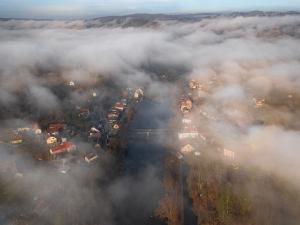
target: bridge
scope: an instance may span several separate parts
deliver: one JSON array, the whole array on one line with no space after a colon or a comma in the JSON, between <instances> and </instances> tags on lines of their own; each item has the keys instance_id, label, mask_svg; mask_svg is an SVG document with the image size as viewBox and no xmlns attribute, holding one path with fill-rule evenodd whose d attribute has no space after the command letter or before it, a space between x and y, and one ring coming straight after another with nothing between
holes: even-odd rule
<instances>
[{"instance_id":1,"label":"bridge","mask_svg":"<svg viewBox=\"0 0 300 225\"><path fill-rule=\"evenodd\" d=\"M128 140L148 140L158 138L162 136L172 136L175 134L174 130L170 129L156 128L158 129L129 129L127 133L127 136Z\"/></svg>"}]
</instances>

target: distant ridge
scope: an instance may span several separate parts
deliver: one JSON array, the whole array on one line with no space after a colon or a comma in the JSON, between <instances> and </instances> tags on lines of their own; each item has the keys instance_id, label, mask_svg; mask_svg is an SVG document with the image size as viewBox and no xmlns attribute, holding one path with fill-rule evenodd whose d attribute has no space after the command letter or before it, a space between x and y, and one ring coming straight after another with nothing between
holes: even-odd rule
<instances>
[{"instance_id":1,"label":"distant ridge","mask_svg":"<svg viewBox=\"0 0 300 225\"><path fill-rule=\"evenodd\" d=\"M230 12L208 13L182 14L135 14L120 16L108 16L100 17L89 19L63 20L45 19L26 19L0 18L0 22L3 22L7 29L23 29L22 25L18 25L18 23L9 23L9 21L20 21L20 23L30 21L36 21L40 23L32 24L33 25L27 24L23 26L34 28L40 28L51 27L51 23L47 23L53 21L61 23L60 26L65 26L65 28L76 29L98 28L103 27L119 27L123 28L132 27L150 27L155 28L162 25L165 22L169 23L176 22L188 23L197 22L206 19L222 17L224 18L247 17L268 17L277 16L296 15L300 15L300 12L296 11L287 11L283 12L271 11L250 11L248 12Z\"/></svg>"},{"instance_id":2,"label":"distant ridge","mask_svg":"<svg viewBox=\"0 0 300 225\"><path fill-rule=\"evenodd\" d=\"M65 21L83 20L86 21L100 20L106 22L113 20L119 19L120 20L128 18L137 19L153 20L157 19L162 20L193 20L197 18L209 17L224 16L236 17L239 16L273 16L296 15L300 15L300 11L263 11L256 10L252 11L242 11L224 12L190 13L192 14L187 13L179 14L152 14L142 13L132 14L117 16L102 16L89 19L66 19ZM27 20L48 21L52 21L59 20L64 21L64 19L44 19L24 18L0 18L1 21L16 20Z\"/></svg>"}]
</instances>

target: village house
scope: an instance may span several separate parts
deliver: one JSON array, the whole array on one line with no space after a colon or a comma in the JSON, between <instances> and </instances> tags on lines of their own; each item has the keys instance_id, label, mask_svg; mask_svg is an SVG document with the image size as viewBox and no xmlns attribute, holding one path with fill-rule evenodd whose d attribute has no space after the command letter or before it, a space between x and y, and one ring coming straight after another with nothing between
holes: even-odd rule
<instances>
[{"instance_id":1,"label":"village house","mask_svg":"<svg viewBox=\"0 0 300 225\"><path fill-rule=\"evenodd\" d=\"M96 140L97 140L101 137L101 133L100 130L96 129L95 127L91 127L89 134L89 138Z\"/></svg>"},{"instance_id":2,"label":"village house","mask_svg":"<svg viewBox=\"0 0 300 225\"><path fill-rule=\"evenodd\" d=\"M51 136L47 138L46 143L49 145L56 144L57 142L57 138L53 136Z\"/></svg>"},{"instance_id":3,"label":"village house","mask_svg":"<svg viewBox=\"0 0 300 225\"><path fill-rule=\"evenodd\" d=\"M187 144L185 145L181 148L181 152L184 154L190 153L196 150L195 149L191 144Z\"/></svg>"},{"instance_id":4,"label":"village house","mask_svg":"<svg viewBox=\"0 0 300 225\"><path fill-rule=\"evenodd\" d=\"M50 153L51 155L55 155L63 153L70 152L76 150L76 145L71 142L66 142L62 143L51 148L50 149Z\"/></svg>"},{"instance_id":5,"label":"village house","mask_svg":"<svg viewBox=\"0 0 300 225\"><path fill-rule=\"evenodd\" d=\"M31 128L27 127L23 127L21 128L17 128L17 132L27 132L31 131Z\"/></svg>"},{"instance_id":6,"label":"village house","mask_svg":"<svg viewBox=\"0 0 300 225\"><path fill-rule=\"evenodd\" d=\"M114 106L112 107L115 109L120 110L118 111L123 111L124 109L124 104L121 102L116 102Z\"/></svg>"},{"instance_id":7,"label":"village house","mask_svg":"<svg viewBox=\"0 0 300 225\"><path fill-rule=\"evenodd\" d=\"M52 123L54 124L49 124L47 131L48 135L59 135L59 133L63 131L66 127L66 124L58 123Z\"/></svg>"},{"instance_id":8,"label":"village house","mask_svg":"<svg viewBox=\"0 0 300 225\"><path fill-rule=\"evenodd\" d=\"M178 133L178 137L180 140L190 138L197 138L199 137L199 133L196 127L192 126L186 126L188 127L184 127L182 131Z\"/></svg>"},{"instance_id":9,"label":"village house","mask_svg":"<svg viewBox=\"0 0 300 225\"><path fill-rule=\"evenodd\" d=\"M189 87L191 90L200 89L201 89L202 85L201 86L200 82L197 81L192 79L192 80L189 81Z\"/></svg>"},{"instance_id":10,"label":"village house","mask_svg":"<svg viewBox=\"0 0 300 225\"><path fill-rule=\"evenodd\" d=\"M143 97L144 93L142 89L141 88L137 88L139 89L135 90L134 94L134 98L137 100L141 99Z\"/></svg>"},{"instance_id":11,"label":"village house","mask_svg":"<svg viewBox=\"0 0 300 225\"><path fill-rule=\"evenodd\" d=\"M109 121L115 121L120 117L120 113L117 111L112 110L108 113L107 117Z\"/></svg>"},{"instance_id":12,"label":"village house","mask_svg":"<svg viewBox=\"0 0 300 225\"><path fill-rule=\"evenodd\" d=\"M86 162L90 163L93 162L98 159L98 155L94 152L90 152L86 154L84 158Z\"/></svg>"},{"instance_id":13,"label":"village house","mask_svg":"<svg viewBox=\"0 0 300 225\"><path fill-rule=\"evenodd\" d=\"M80 107L78 111L79 111L78 114L79 117L87 118L90 114L90 112L88 108L84 108Z\"/></svg>"},{"instance_id":14,"label":"village house","mask_svg":"<svg viewBox=\"0 0 300 225\"><path fill-rule=\"evenodd\" d=\"M188 97L182 97L180 100L180 108L181 112L185 114L186 113L190 112L192 109L193 104L192 103L191 99Z\"/></svg>"},{"instance_id":15,"label":"village house","mask_svg":"<svg viewBox=\"0 0 300 225\"><path fill-rule=\"evenodd\" d=\"M184 125L188 125L192 123L192 120L188 114L184 114L183 119L182 117L182 122Z\"/></svg>"},{"instance_id":16,"label":"village house","mask_svg":"<svg viewBox=\"0 0 300 225\"><path fill-rule=\"evenodd\" d=\"M113 125L113 129L118 130L119 130L120 126L118 123L116 123Z\"/></svg>"},{"instance_id":17,"label":"village house","mask_svg":"<svg viewBox=\"0 0 300 225\"><path fill-rule=\"evenodd\" d=\"M18 134L14 134L16 135L13 135L10 141L11 144L15 145L23 143L23 136Z\"/></svg>"},{"instance_id":18,"label":"village house","mask_svg":"<svg viewBox=\"0 0 300 225\"><path fill-rule=\"evenodd\" d=\"M109 133L110 136L113 136L118 134L120 127L120 125L119 124L115 122L115 123L110 126Z\"/></svg>"}]
</instances>

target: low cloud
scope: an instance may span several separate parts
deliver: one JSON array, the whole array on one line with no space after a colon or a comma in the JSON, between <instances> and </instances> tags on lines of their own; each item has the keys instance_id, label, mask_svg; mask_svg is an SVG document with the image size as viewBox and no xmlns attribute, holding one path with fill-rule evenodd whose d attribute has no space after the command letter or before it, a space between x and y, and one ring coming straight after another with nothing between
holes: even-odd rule
<instances>
[{"instance_id":1,"label":"low cloud","mask_svg":"<svg viewBox=\"0 0 300 225\"><path fill-rule=\"evenodd\" d=\"M74 80L76 84L93 88L95 84L115 85L119 87L145 87L152 98L170 98L171 92L175 102L179 92L175 81L179 79L196 79L212 88L199 94L205 98L205 102L195 111L195 118L201 118L200 111L206 111L216 119L207 121L205 127L211 137L224 147L234 150L238 159L246 165L274 173L286 179L300 189L299 177L296 173L299 169L300 124L298 120L300 113L300 78L298 72L300 68L300 15L295 15L257 16L219 16L188 21L176 20L153 20L145 25L139 27L130 19L118 23L117 18L106 22L85 20L71 21L35 21L9 20L0 22L0 86L1 124L5 124L13 118L20 116L17 112L22 112L22 119L31 121L31 114L63 109L65 103L69 101L82 104L88 100L87 92L76 91L61 98L60 92L64 92L69 81ZM87 221L91 210L93 215L103 218L103 224L114 224L113 211L114 204L125 201L130 189L137 188L144 191L137 195L141 198L145 195L154 195L161 185L156 173L151 168L145 171L142 178L127 178L118 180L95 196L85 187L85 170L80 167L76 178L69 178L63 181L47 171L36 171L32 161L20 159L32 168L29 174L31 188L24 190L27 194L36 189L49 185L51 194L57 191L62 186L68 187L60 207L75 207L74 211L84 209ZM100 99L115 98L116 93L107 88L97 90ZM254 107L253 98L265 98L266 102L262 112ZM101 204L100 211L85 206L90 204L95 205ZM256 125L257 120L263 121L264 126ZM1 154L1 158L7 158L8 154ZM153 185L154 189L147 189L148 185ZM215 84L210 86L210 80L214 80ZM146 196L146 200L151 200L151 196ZM144 203L138 199L136 204Z\"/></svg>"}]
</instances>

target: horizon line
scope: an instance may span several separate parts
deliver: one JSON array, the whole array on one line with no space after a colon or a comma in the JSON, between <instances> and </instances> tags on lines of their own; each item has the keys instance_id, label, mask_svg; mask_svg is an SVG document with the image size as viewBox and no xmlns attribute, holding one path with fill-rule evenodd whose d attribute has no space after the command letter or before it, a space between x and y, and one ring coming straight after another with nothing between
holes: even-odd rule
<instances>
[{"instance_id":1,"label":"horizon line","mask_svg":"<svg viewBox=\"0 0 300 225\"><path fill-rule=\"evenodd\" d=\"M244 13L257 12L270 13L274 12L281 13L293 13L300 14L300 9L298 10L293 9L283 10L260 10L255 9L251 10L230 10L210 11L188 12L173 12L165 13L145 12L127 13L113 14L113 13L109 15L92 16L68 18L41 18L35 17L37 18L31 17L1 17L0 15L0 20L29 20L50 21L64 21L85 20L90 20L102 18L113 17L124 17L128 16L149 15L162 15L171 16L190 15L211 14L218 14L222 13L224 14L229 13L227 14L234 13Z\"/></svg>"}]
</instances>

